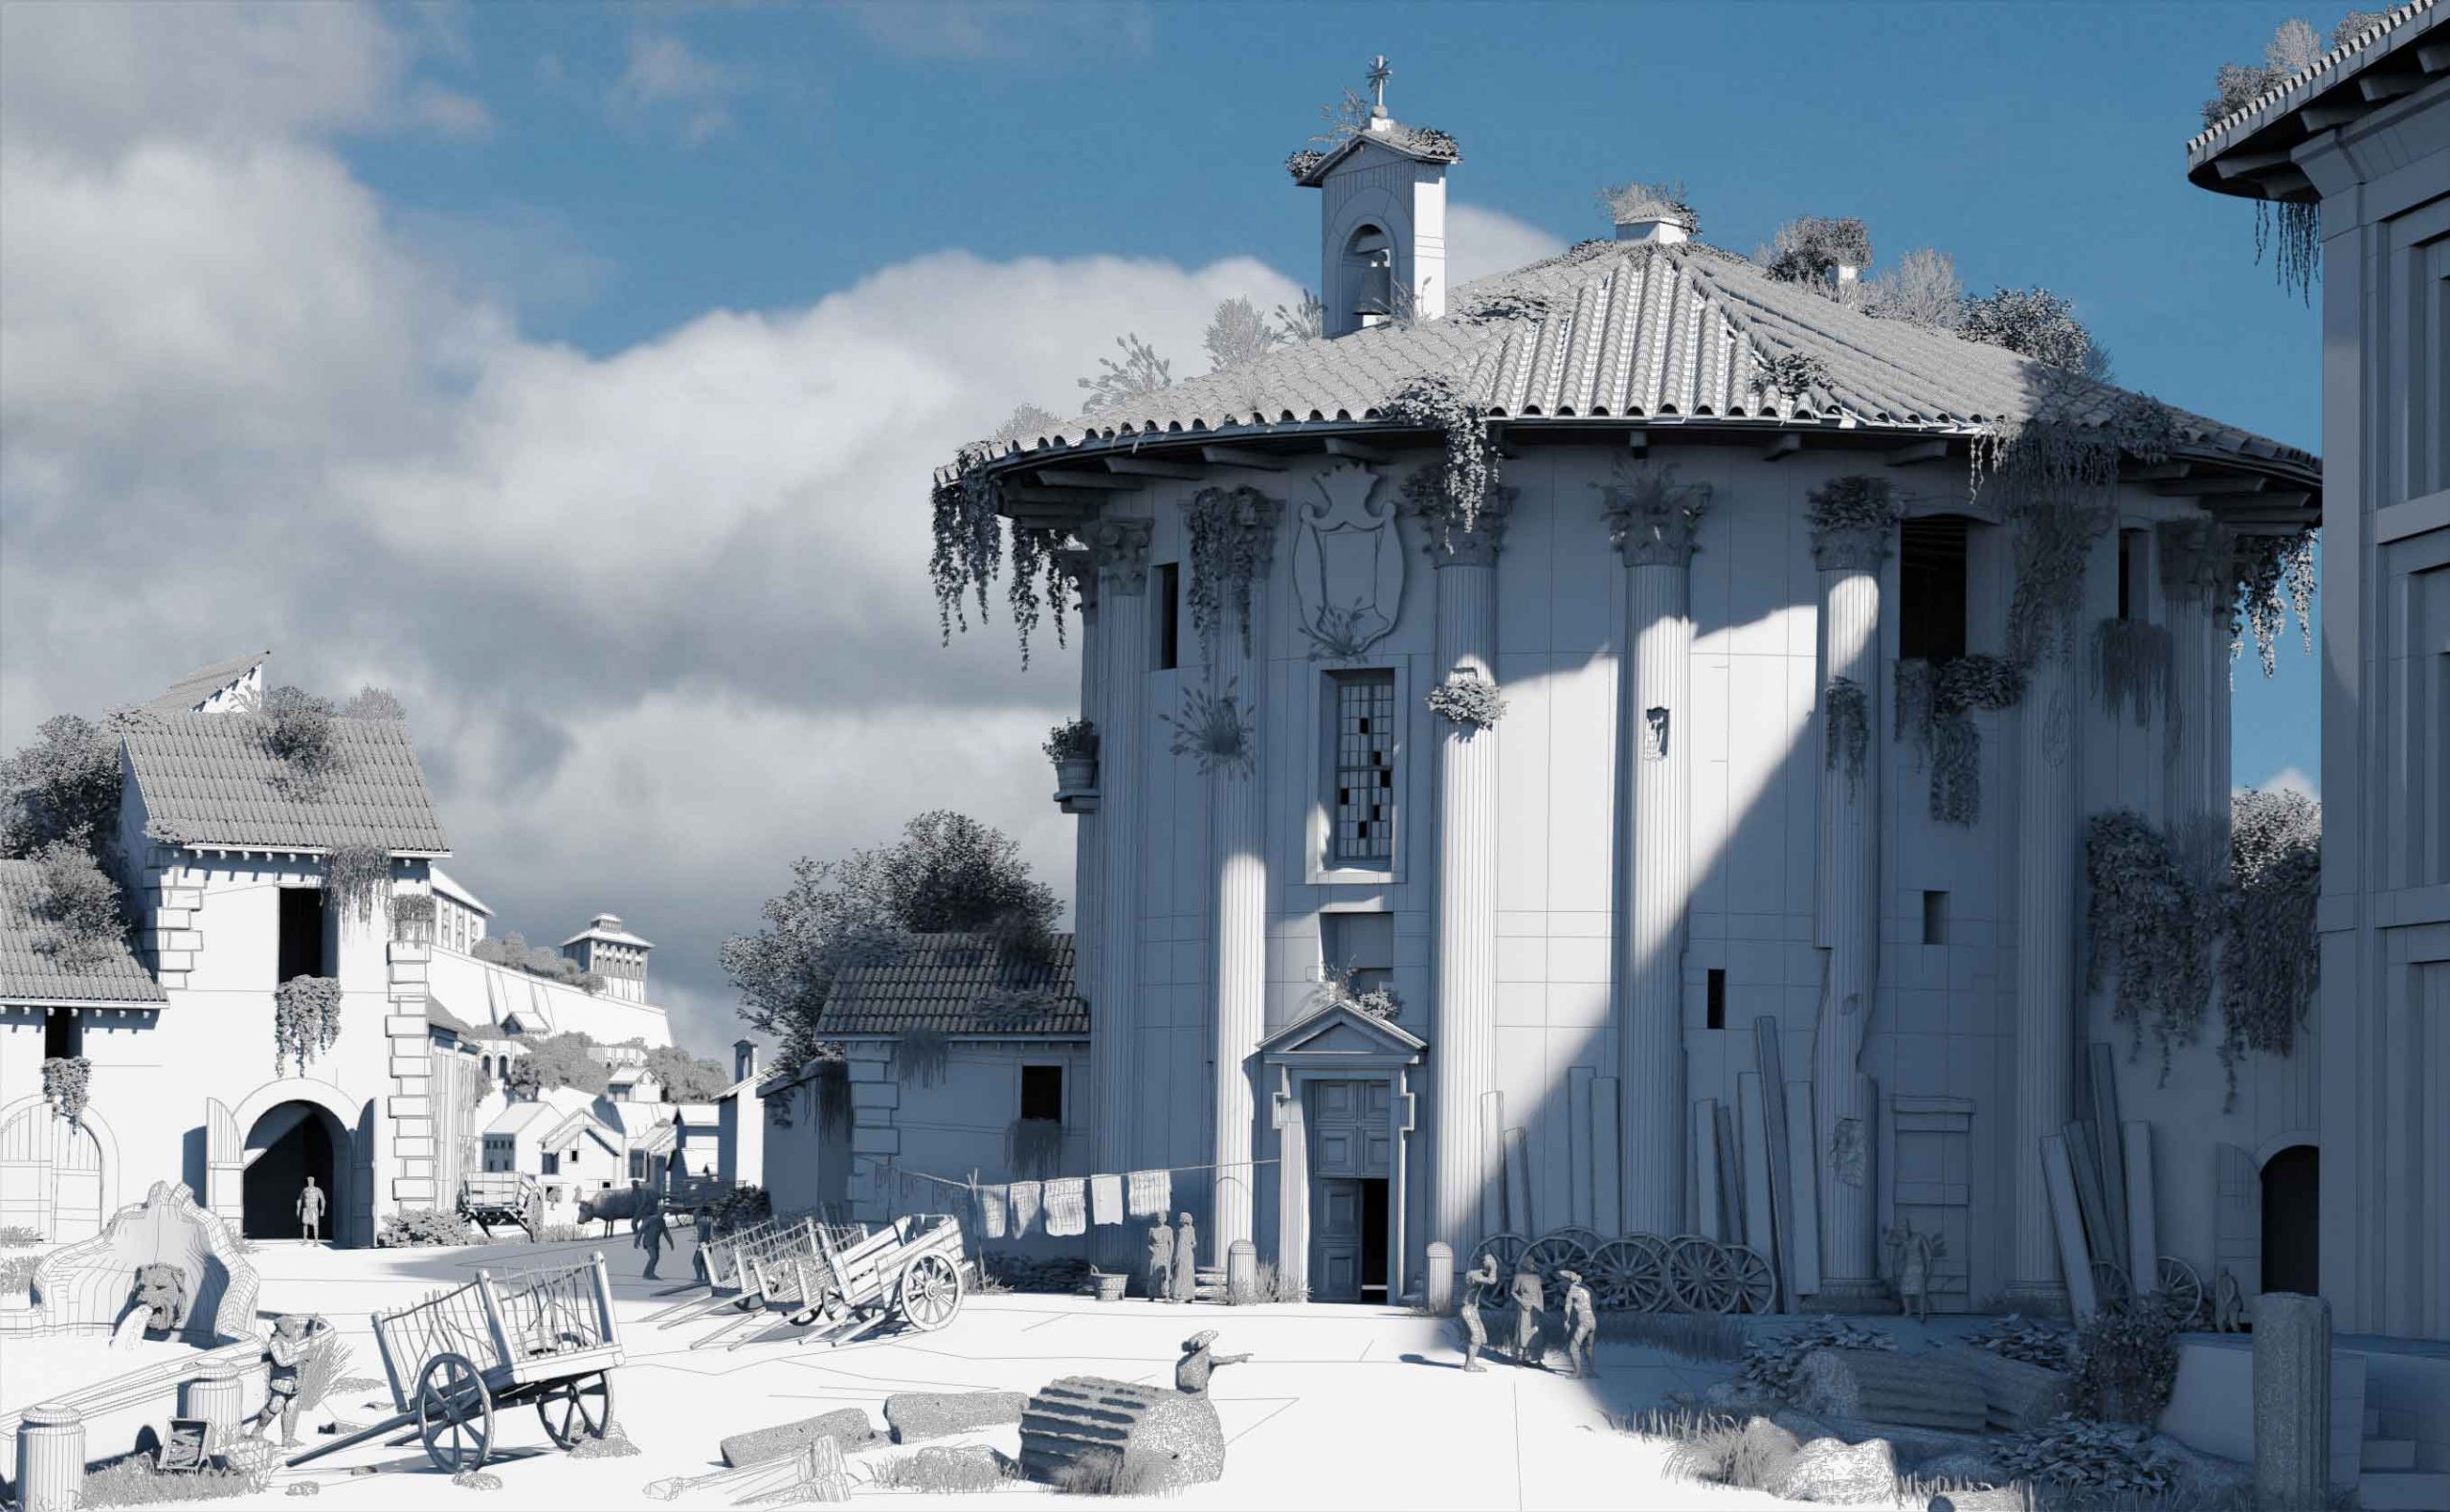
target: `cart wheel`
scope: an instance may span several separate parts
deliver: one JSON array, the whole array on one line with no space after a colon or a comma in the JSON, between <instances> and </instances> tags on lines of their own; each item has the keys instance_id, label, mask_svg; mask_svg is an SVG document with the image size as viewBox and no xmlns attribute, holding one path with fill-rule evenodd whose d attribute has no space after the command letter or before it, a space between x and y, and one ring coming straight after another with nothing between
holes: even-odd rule
<instances>
[{"instance_id":1,"label":"cart wheel","mask_svg":"<svg viewBox=\"0 0 2450 1512\"><path fill-rule=\"evenodd\" d=\"M609 1372L600 1372L590 1376L554 1383L535 1404L545 1430L556 1445L567 1451L586 1439L603 1437L612 1421L612 1390Z\"/></svg>"},{"instance_id":2,"label":"cart wheel","mask_svg":"<svg viewBox=\"0 0 2450 1512\"><path fill-rule=\"evenodd\" d=\"M2089 1264L2098 1302L2105 1307L2124 1306L2130 1299L2130 1282L2126 1269L2107 1259L2095 1259Z\"/></svg>"},{"instance_id":3,"label":"cart wheel","mask_svg":"<svg viewBox=\"0 0 2450 1512\"><path fill-rule=\"evenodd\" d=\"M943 1254L924 1254L904 1269L900 1281L899 1309L906 1323L921 1331L932 1331L946 1325L956 1315L963 1298L963 1285L959 1270Z\"/></svg>"},{"instance_id":4,"label":"cart wheel","mask_svg":"<svg viewBox=\"0 0 2450 1512\"><path fill-rule=\"evenodd\" d=\"M1574 1269L1579 1275L1587 1269L1591 1256L1587 1247L1566 1232L1560 1231L1546 1234L1526 1248L1519 1259L1519 1265L1528 1267L1539 1276L1545 1290L1557 1293L1560 1270Z\"/></svg>"},{"instance_id":5,"label":"cart wheel","mask_svg":"<svg viewBox=\"0 0 2450 1512\"><path fill-rule=\"evenodd\" d=\"M1733 1273L1732 1304L1726 1311L1744 1313L1767 1313L1772 1310L1776 1291L1774 1272L1769 1260L1749 1246L1730 1244L1724 1247Z\"/></svg>"},{"instance_id":6,"label":"cart wheel","mask_svg":"<svg viewBox=\"0 0 2450 1512\"><path fill-rule=\"evenodd\" d=\"M2186 1260L2172 1256L2158 1256L2156 1272L2159 1287L2168 1313L2182 1328L2192 1328L2196 1323L2204 1301L2204 1290L2198 1275Z\"/></svg>"},{"instance_id":7,"label":"cart wheel","mask_svg":"<svg viewBox=\"0 0 2450 1512\"><path fill-rule=\"evenodd\" d=\"M496 1430L492 1398L474 1364L461 1354L446 1352L430 1361L420 1375L415 1402L421 1439L431 1458L443 1473L455 1475L483 1466Z\"/></svg>"},{"instance_id":8,"label":"cart wheel","mask_svg":"<svg viewBox=\"0 0 2450 1512\"><path fill-rule=\"evenodd\" d=\"M1528 1246L1529 1240L1509 1231L1485 1236L1475 1246L1465 1270L1479 1269L1482 1257L1494 1258L1498 1279L1493 1284L1474 1288L1477 1305L1494 1309L1503 1303L1517 1260Z\"/></svg>"},{"instance_id":9,"label":"cart wheel","mask_svg":"<svg viewBox=\"0 0 2450 1512\"><path fill-rule=\"evenodd\" d=\"M1720 1244L1705 1237L1687 1234L1670 1240L1668 1272L1671 1295L1680 1310L1697 1313L1726 1312L1734 1294L1734 1270Z\"/></svg>"},{"instance_id":10,"label":"cart wheel","mask_svg":"<svg viewBox=\"0 0 2450 1512\"><path fill-rule=\"evenodd\" d=\"M1592 1280L1598 1306L1603 1310L1646 1312L1661 1310L1668 1299L1664 1255L1656 1240L1646 1235L1631 1235L1607 1242L1598 1247L1592 1256Z\"/></svg>"}]
</instances>

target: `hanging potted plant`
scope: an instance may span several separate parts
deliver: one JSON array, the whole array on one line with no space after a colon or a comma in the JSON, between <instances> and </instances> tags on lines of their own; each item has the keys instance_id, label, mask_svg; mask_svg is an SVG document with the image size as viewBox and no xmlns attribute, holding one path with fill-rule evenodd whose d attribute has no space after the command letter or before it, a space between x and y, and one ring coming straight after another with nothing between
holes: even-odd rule
<instances>
[{"instance_id":1,"label":"hanging potted plant","mask_svg":"<svg viewBox=\"0 0 2450 1512\"><path fill-rule=\"evenodd\" d=\"M1057 768L1058 791L1068 793L1094 791L1097 788L1098 735L1093 723L1080 717L1053 726L1042 748Z\"/></svg>"}]
</instances>

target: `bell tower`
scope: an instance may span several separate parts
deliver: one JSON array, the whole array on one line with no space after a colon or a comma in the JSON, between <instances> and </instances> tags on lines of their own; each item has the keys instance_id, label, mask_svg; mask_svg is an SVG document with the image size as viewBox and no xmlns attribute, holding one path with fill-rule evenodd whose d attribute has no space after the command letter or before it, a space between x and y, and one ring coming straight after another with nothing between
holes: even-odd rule
<instances>
[{"instance_id":1,"label":"bell tower","mask_svg":"<svg viewBox=\"0 0 2450 1512\"><path fill-rule=\"evenodd\" d=\"M1459 158L1453 139L1440 132L1406 125L1388 115L1383 95L1392 70L1383 55L1373 59L1369 78L1373 100L1367 122L1296 171L1297 183L1322 190L1322 292L1324 333L1333 338L1393 321L1438 318L1444 311L1447 296L1445 271L1446 168Z\"/></svg>"}]
</instances>

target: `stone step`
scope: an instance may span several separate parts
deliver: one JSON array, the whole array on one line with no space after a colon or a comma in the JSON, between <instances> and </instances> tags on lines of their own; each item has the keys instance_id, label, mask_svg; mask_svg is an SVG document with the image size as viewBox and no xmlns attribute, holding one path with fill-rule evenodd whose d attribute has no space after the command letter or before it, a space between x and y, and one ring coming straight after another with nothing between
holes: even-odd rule
<instances>
[{"instance_id":1,"label":"stone step","mask_svg":"<svg viewBox=\"0 0 2450 1512\"><path fill-rule=\"evenodd\" d=\"M2416 1444L2412 1439L2369 1437L2362 1441L2360 1462L2361 1468L2367 1471L2408 1471L2416 1469Z\"/></svg>"},{"instance_id":2,"label":"stone step","mask_svg":"<svg viewBox=\"0 0 2450 1512\"><path fill-rule=\"evenodd\" d=\"M2450 1507L2450 1473L2425 1472L2384 1472L2363 1475L2358 1485L2359 1505L2367 1512L2446 1512Z\"/></svg>"}]
</instances>

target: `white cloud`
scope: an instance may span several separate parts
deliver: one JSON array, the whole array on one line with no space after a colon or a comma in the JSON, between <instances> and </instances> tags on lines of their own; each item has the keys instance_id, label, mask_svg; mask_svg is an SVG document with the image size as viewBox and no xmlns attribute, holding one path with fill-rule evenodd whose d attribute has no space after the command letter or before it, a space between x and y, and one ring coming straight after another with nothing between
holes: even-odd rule
<instances>
[{"instance_id":1,"label":"white cloud","mask_svg":"<svg viewBox=\"0 0 2450 1512\"><path fill-rule=\"evenodd\" d=\"M1448 284L1452 290L1480 278L1512 270L1566 250L1565 240L1499 211L1459 202L1449 207L1447 233Z\"/></svg>"},{"instance_id":2,"label":"white cloud","mask_svg":"<svg viewBox=\"0 0 2450 1512\"><path fill-rule=\"evenodd\" d=\"M924 570L928 470L1027 399L1062 411L1114 333L1134 328L1182 361L1219 298L1246 294L1264 309L1297 297L1294 285L1246 258L1195 269L1111 258L991 262L954 251L911 259L797 310L710 314L602 359L520 336L506 291L472 285L434 225L398 225L318 136L351 116L335 106L219 130L189 115L100 132L73 100L49 117L12 102L0 171L0 749L21 744L43 718L142 699L191 665L270 645L277 678L341 694L374 680L404 698L458 852L454 866L518 927L539 938L610 906L659 943L657 972L677 1002L724 1017L714 945L755 920L792 857L881 841L909 813L951 803L1010 831L1058 888L1069 881L1070 829L1050 805L1037 739L1078 698L1074 663L1050 644L1025 678L1003 622L941 649ZM256 69L245 53L215 61L217 93L242 96L292 71L284 57ZM96 77L150 77L162 62L85 58ZM158 44L124 28L108 44L140 52ZM702 1050L732 1037L701 1012Z\"/></svg>"},{"instance_id":3,"label":"white cloud","mask_svg":"<svg viewBox=\"0 0 2450 1512\"><path fill-rule=\"evenodd\" d=\"M2293 791L2319 802L2321 797L2319 781L2297 767L2289 766L2282 768L2250 787L2266 791ZM2246 788L2238 788L2237 791L2244 791Z\"/></svg>"},{"instance_id":4,"label":"white cloud","mask_svg":"<svg viewBox=\"0 0 2450 1512\"><path fill-rule=\"evenodd\" d=\"M631 35L626 70L612 91L612 105L616 119L642 119L657 107L677 107L681 115L680 137L685 144L696 146L732 124L726 100L746 87L745 73L702 57L676 34L639 30Z\"/></svg>"},{"instance_id":5,"label":"white cloud","mask_svg":"<svg viewBox=\"0 0 2450 1512\"><path fill-rule=\"evenodd\" d=\"M852 19L866 37L891 53L911 57L1009 60L1085 52L1146 55L1154 37L1150 8L1137 0L938 0L923 6L897 0L858 0L835 9Z\"/></svg>"}]
</instances>

